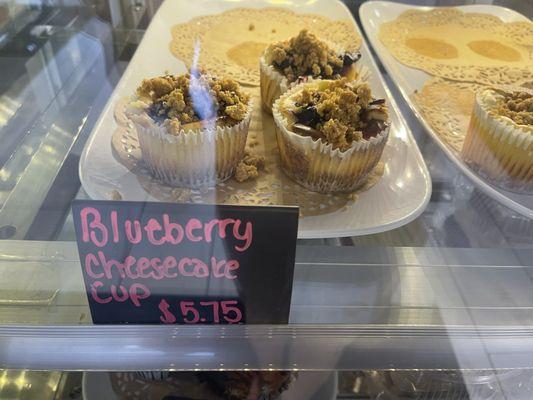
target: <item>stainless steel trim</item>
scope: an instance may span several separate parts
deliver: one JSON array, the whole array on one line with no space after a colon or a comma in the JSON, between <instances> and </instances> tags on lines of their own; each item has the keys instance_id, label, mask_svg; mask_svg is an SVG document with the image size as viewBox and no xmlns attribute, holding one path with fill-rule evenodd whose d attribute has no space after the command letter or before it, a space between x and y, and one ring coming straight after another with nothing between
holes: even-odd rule
<instances>
[{"instance_id":1,"label":"stainless steel trim","mask_svg":"<svg viewBox=\"0 0 533 400\"><path fill-rule=\"evenodd\" d=\"M3 327L0 331L0 367L42 369L94 370L207 369L342 369L397 369L456 368L469 369L492 368L533 368L533 329L514 328L412 327L329 325L325 326L312 326L295 325L286 327L266 326L205 326L201 327L183 326L127 326Z\"/></svg>"}]
</instances>

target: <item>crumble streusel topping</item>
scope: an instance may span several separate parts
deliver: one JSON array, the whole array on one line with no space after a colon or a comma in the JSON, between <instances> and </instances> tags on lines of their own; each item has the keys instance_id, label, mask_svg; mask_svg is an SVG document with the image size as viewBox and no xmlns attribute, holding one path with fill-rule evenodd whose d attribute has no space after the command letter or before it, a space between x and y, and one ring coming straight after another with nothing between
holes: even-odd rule
<instances>
[{"instance_id":1,"label":"crumble streusel topping","mask_svg":"<svg viewBox=\"0 0 533 400\"><path fill-rule=\"evenodd\" d=\"M304 136L311 136L314 140L319 139L326 143L332 144L333 148L344 151L351 147L352 143L375 136L385 128L388 117L388 111L383 99L373 100L369 85L365 83L357 84L351 84L345 79L331 81L324 89L312 85L306 86L290 100L294 102L295 108L292 112L296 121L291 128L295 132Z\"/></svg>"},{"instance_id":2,"label":"crumble streusel topping","mask_svg":"<svg viewBox=\"0 0 533 400\"><path fill-rule=\"evenodd\" d=\"M533 125L533 96L526 92L516 91L514 92L499 92L502 96L497 100L494 112L498 115L507 117L514 121L516 124L523 125Z\"/></svg>"},{"instance_id":3,"label":"crumble streusel topping","mask_svg":"<svg viewBox=\"0 0 533 400\"><path fill-rule=\"evenodd\" d=\"M265 157L256 154L248 150L246 150L243 158L238 164L235 171L234 178L239 182L243 182L250 179L256 179L259 175L259 171L265 167Z\"/></svg>"},{"instance_id":4,"label":"crumble streusel topping","mask_svg":"<svg viewBox=\"0 0 533 400\"><path fill-rule=\"evenodd\" d=\"M359 53L339 55L313 34L306 30L302 30L297 36L288 40L275 43L270 45L266 51L270 59L266 60L288 79L289 82L293 82L302 76L311 76L315 78L334 79L338 79L346 73L348 68L352 66L360 57Z\"/></svg>"},{"instance_id":5,"label":"crumble streusel topping","mask_svg":"<svg viewBox=\"0 0 533 400\"><path fill-rule=\"evenodd\" d=\"M210 120L225 126L232 126L243 120L248 110L249 95L243 92L237 82L231 79L215 77L204 73L193 75L188 73L183 75L167 75L143 80L136 93L140 98L148 99L151 104L149 111L150 115L154 120L159 122L167 120L172 134L179 134L186 124L191 124Z\"/></svg>"}]
</instances>

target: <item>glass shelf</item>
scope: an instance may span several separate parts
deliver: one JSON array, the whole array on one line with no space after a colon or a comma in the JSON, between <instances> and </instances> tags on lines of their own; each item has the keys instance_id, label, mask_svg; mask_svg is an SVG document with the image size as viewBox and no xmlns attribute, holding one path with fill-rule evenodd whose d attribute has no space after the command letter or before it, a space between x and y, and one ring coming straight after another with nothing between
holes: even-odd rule
<instances>
[{"instance_id":1,"label":"glass shelf","mask_svg":"<svg viewBox=\"0 0 533 400\"><path fill-rule=\"evenodd\" d=\"M429 205L420 217L401 228L375 235L329 239L299 240L289 326L92 326L79 262L70 207L71 200L87 198L78 178L78 162L84 146L109 97L133 55L161 1L113 2L80 1L67 5L47 6L34 2L15 2L8 18L0 22L0 140L0 367L8 368L98 370L181 369L439 369L533 368L533 221L511 211L482 193L451 163L424 130L401 97L384 69L380 69L424 156L433 181L433 192ZM532 16L533 11L530 3L509 0L496 2ZM360 1L345 1L355 18ZM456 5L457 1L418 2L429 5Z\"/></svg>"},{"instance_id":2,"label":"glass shelf","mask_svg":"<svg viewBox=\"0 0 533 400\"><path fill-rule=\"evenodd\" d=\"M198 368L227 368L322 369L489 368L490 364L498 368L533 367L531 352L533 341L533 295L531 289L533 250L472 249L395 247L383 248L366 247L298 246L289 326L258 325L220 326L96 326L91 323L75 242L2 242L1 284L0 319L5 325L0 326L0 358L8 365L18 368L85 369L186 369L198 354Z\"/></svg>"}]
</instances>

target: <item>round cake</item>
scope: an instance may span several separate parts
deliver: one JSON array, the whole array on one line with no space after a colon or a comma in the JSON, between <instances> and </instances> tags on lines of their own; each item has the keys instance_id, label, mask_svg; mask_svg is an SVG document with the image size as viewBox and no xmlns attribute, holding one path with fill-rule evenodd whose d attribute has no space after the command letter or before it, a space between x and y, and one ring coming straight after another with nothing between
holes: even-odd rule
<instances>
[{"instance_id":1,"label":"round cake","mask_svg":"<svg viewBox=\"0 0 533 400\"><path fill-rule=\"evenodd\" d=\"M260 81L262 105L267 112L271 112L273 102L282 94L288 90L291 85L299 80L308 78L337 79L345 77L351 80L368 76L368 69L355 63L361 58L360 52L352 53L335 50L325 42L320 40L314 35L306 30L302 30L297 36L288 40L277 42L268 46L260 59Z\"/></svg>"},{"instance_id":2,"label":"round cake","mask_svg":"<svg viewBox=\"0 0 533 400\"><path fill-rule=\"evenodd\" d=\"M490 182L507 190L525 193L533 193L533 96L531 90L521 87L499 87L480 90L476 95L475 103L469 127L462 149L462 157L469 165Z\"/></svg>"},{"instance_id":3,"label":"round cake","mask_svg":"<svg viewBox=\"0 0 533 400\"><path fill-rule=\"evenodd\" d=\"M312 191L324 193L353 191L363 184L380 159L389 135L389 117L385 99L374 99L366 82L342 80L315 80L299 84L284 94L274 103L273 110L277 140L281 158L282 167L286 174L298 183Z\"/></svg>"},{"instance_id":4,"label":"round cake","mask_svg":"<svg viewBox=\"0 0 533 400\"><path fill-rule=\"evenodd\" d=\"M238 163L243 157L251 116L252 105L249 97L234 80L216 77L201 70L194 73L181 75L167 75L143 80L127 107L126 113L137 131L143 161L154 176L163 182L172 186L197 187L216 184L224 181L232 176Z\"/></svg>"}]
</instances>

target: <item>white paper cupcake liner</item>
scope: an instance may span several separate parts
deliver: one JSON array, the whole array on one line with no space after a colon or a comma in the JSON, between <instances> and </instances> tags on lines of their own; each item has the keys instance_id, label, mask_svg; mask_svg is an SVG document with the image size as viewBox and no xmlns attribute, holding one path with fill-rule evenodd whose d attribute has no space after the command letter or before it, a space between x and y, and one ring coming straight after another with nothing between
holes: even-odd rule
<instances>
[{"instance_id":1,"label":"white paper cupcake liner","mask_svg":"<svg viewBox=\"0 0 533 400\"><path fill-rule=\"evenodd\" d=\"M138 113L127 113L136 129L143 160L153 176L165 183L172 186L196 188L204 186L212 186L228 179L232 176L236 166L243 156L246 143L253 105L251 100L248 105L248 110L244 119L236 125L230 127L205 124L203 129L183 131L176 135L170 134L166 126L162 124L157 124L145 111Z\"/></svg>"},{"instance_id":2,"label":"white paper cupcake liner","mask_svg":"<svg viewBox=\"0 0 533 400\"><path fill-rule=\"evenodd\" d=\"M505 117L493 117L480 103L480 93L478 93L468 131L462 149L462 158L479 174L489 182L506 190L521 193L533 194L533 134Z\"/></svg>"},{"instance_id":3,"label":"white paper cupcake liner","mask_svg":"<svg viewBox=\"0 0 533 400\"><path fill-rule=\"evenodd\" d=\"M332 144L326 144L319 140L314 140L308 136L303 136L288 130L289 121L283 116L279 109L281 103L301 89L305 83L293 87L276 101L273 106L273 112L277 140L281 158L282 167L285 173L299 184L312 191L324 193L341 192L349 192L353 191L363 184L379 161L388 138L390 129L389 125L375 137L353 143L349 149L343 152L338 149L333 149Z\"/></svg>"},{"instance_id":4,"label":"white paper cupcake liner","mask_svg":"<svg viewBox=\"0 0 533 400\"><path fill-rule=\"evenodd\" d=\"M276 70L272 65L268 65L263 54L260 59L260 84L262 107L268 113L272 114L272 106L275 101L290 88L296 85L296 83L289 83L286 77ZM357 62L353 65L357 74L356 80L360 80L367 81L370 77L370 70L359 62Z\"/></svg>"},{"instance_id":5,"label":"white paper cupcake liner","mask_svg":"<svg viewBox=\"0 0 533 400\"><path fill-rule=\"evenodd\" d=\"M272 105L277 98L288 90L288 80L272 66L267 64L263 56L260 59L260 85L262 108L269 113L272 114Z\"/></svg>"}]
</instances>

